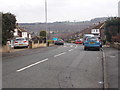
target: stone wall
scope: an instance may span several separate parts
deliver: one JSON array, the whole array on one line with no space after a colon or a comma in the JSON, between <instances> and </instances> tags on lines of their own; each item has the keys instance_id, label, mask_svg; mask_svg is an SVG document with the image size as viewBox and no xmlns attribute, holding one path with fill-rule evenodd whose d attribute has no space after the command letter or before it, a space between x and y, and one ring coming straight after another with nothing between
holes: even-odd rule
<instances>
[{"instance_id":1,"label":"stone wall","mask_svg":"<svg viewBox=\"0 0 120 90\"><path fill-rule=\"evenodd\" d=\"M120 43L116 43L118 42L114 43L110 46L115 48L119 50L120 50Z\"/></svg>"}]
</instances>

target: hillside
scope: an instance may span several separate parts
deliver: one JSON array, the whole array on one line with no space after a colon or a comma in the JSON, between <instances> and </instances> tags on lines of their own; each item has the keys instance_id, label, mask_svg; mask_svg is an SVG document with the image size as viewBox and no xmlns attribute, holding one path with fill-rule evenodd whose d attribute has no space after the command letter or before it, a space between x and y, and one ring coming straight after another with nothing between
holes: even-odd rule
<instances>
[{"instance_id":1,"label":"hillside","mask_svg":"<svg viewBox=\"0 0 120 90\"><path fill-rule=\"evenodd\" d=\"M48 29L49 31L53 31L59 33L64 33L71 32L71 33L75 32L80 31L93 25L100 22L104 22L107 18L108 17L103 17L101 18L96 18L92 19L89 21L75 22L71 22L67 21L59 22L48 23ZM19 25L23 27L25 29L30 32L34 32L37 33L42 30L45 30L45 23L19 23Z\"/></svg>"}]
</instances>

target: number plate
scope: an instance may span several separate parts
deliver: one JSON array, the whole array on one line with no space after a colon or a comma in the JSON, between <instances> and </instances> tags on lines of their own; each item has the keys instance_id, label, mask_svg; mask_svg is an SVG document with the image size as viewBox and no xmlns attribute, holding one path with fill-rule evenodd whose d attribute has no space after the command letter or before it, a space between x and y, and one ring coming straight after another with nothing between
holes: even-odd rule
<instances>
[{"instance_id":1,"label":"number plate","mask_svg":"<svg viewBox=\"0 0 120 90\"><path fill-rule=\"evenodd\" d=\"M90 42L90 44L96 44L94 42Z\"/></svg>"}]
</instances>

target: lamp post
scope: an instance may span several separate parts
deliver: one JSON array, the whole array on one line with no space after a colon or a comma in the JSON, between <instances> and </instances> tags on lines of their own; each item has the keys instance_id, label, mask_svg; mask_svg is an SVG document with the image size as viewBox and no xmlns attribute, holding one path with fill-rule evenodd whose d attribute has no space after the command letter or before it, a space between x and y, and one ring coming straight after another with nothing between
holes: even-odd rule
<instances>
[{"instance_id":1,"label":"lamp post","mask_svg":"<svg viewBox=\"0 0 120 90\"><path fill-rule=\"evenodd\" d=\"M47 46L49 46L49 42L47 41L48 37L47 33L48 29L47 18L47 0L45 0L45 23L46 35L46 42Z\"/></svg>"},{"instance_id":2,"label":"lamp post","mask_svg":"<svg viewBox=\"0 0 120 90\"><path fill-rule=\"evenodd\" d=\"M47 0L45 0L45 19L46 29L47 31Z\"/></svg>"}]
</instances>

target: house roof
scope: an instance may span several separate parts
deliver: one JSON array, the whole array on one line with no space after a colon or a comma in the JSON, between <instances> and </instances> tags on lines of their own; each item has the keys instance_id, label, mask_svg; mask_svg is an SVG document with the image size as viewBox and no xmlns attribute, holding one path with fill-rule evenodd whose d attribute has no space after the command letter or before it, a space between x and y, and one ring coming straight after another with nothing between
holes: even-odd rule
<instances>
[{"instance_id":1,"label":"house roof","mask_svg":"<svg viewBox=\"0 0 120 90\"><path fill-rule=\"evenodd\" d=\"M19 26L15 26L17 27L15 28L22 32L28 32L26 30Z\"/></svg>"},{"instance_id":2,"label":"house roof","mask_svg":"<svg viewBox=\"0 0 120 90\"><path fill-rule=\"evenodd\" d=\"M91 33L91 29L95 27L94 24L93 26L89 26L91 27L85 29L81 31L82 34L86 34L87 32L87 34Z\"/></svg>"},{"instance_id":3,"label":"house roof","mask_svg":"<svg viewBox=\"0 0 120 90\"><path fill-rule=\"evenodd\" d=\"M101 27L105 24L104 23L100 23L100 24L92 28L93 29L98 29L103 28Z\"/></svg>"}]
</instances>

